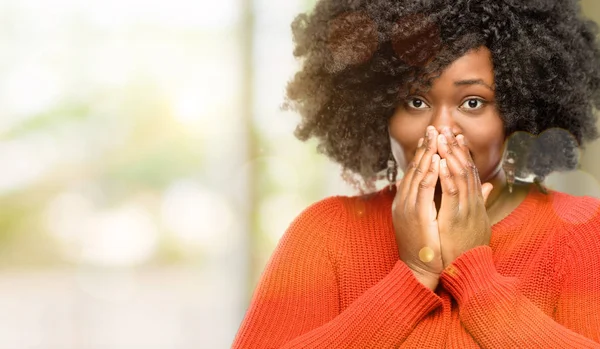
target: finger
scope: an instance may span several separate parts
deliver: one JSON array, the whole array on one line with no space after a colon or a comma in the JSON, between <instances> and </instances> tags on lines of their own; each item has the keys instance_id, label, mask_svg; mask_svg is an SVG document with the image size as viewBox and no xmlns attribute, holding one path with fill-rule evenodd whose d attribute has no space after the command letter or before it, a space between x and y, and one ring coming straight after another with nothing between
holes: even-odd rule
<instances>
[{"instance_id":1,"label":"finger","mask_svg":"<svg viewBox=\"0 0 600 349\"><path fill-rule=\"evenodd\" d=\"M463 150L467 160L468 163L474 164L474 161L471 155L470 150L467 143L465 138L464 135L460 134L456 136L456 139ZM478 170L476 166L472 167L474 168L476 175L474 176L475 182L475 189L478 193L481 189L481 185L482 185Z\"/></svg>"},{"instance_id":2,"label":"finger","mask_svg":"<svg viewBox=\"0 0 600 349\"><path fill-rule=\"evenodd\" d=\"M459 203L459 190L454 181L454 176L450 172L447 165L447 159L441 159L439 169L439 177L442 191L444 198L444 204L448 203L451 204L451 207L458 207Z\"/></svg>"},{"instance_id":3,"label":"finger","mask_svg":"<svg viewBox=\"0 0 600 349\"><path fill-rule=\"evenodd\" d=\"M452 164L456 164L460 166L459 178L465 181L466 185L466 196L462 195L463 199L467 199L473 205L475 205L483 200L481 189L481 184L478 171L467 146L463 135L454 136L449 127L444 127L443 132L446 137L450 151L455 157L456 161L452 161L452 156L448 166L452 171L456 168ZM464 188L459 181L458 185L461 190Z\"/></svg>"},{"instance_id":4,"label":"finger","mask_svg":"<svg viewBox=\"0 0 600 349\"><path fill-rule=\"evenodd\" d=\"M461 144L451 131L449 127L444 127L442 131L445 136L447 140L448 147L448 151L459 161L459 163L468 168L474 163L470 160L470 155L464 144ZM464 136L462 138L464 141Z\"/></svg>"},{"instance_id":5,"label":"finger","mask_svg":"<svg viewBox=\"0 0 600 349\"><path fill-rule=\"evenodd\" d=\"M413 177L422 170L419 168L422 159L425 154L429 151L431 151L431 141L435 135L430 132L432 128L428 127L427 130L426 137L419 140L418 147L414 157L409 165L406 173L404 177L406 178L402 186L402 195L408 195L413 182ZM434 148L437 152L437 147L435 144Z\"/></svg>"},{"instance_id":6,"label":"finger","mask_svg":"<svg viewBox=\"0 0 600 349\"><path fill-rule=\"evenodd\" d=\"M457 142L458 142L459 146L463 151L467 158L467 159L472 160L471 153L470 155L469 149L466 143L466 139L465 139L464 135L460 134L455 137Z\"/></svg>"},{"instance_id":7,"label":"finger","mask_svg":"<svg viewBox=\"0 0 600 349\"><path fill-rule=\"evenodd\" d=\"M437 141L436 143L437 133L434 127L428 127L427 134L427 140L425 144L421 160L418 165L415 169L412 177L408 196L407 198L412 202L416 203L416 199L420 184L423 179L428 172L431 166L433 155L437 153Z\"/></svg>"},{"instance_id":8,"label":"finger","mask_svg":"<svg viewBox=\"0 0 600 349\"><path fill-rule=\"evenodd\" d=\"M440 156L437 154L433 154L428 171L419 184L419 189L417 192L416 203L417 213L422 222L430 222L435 219L435 214L432 219L431 203L434 203L434 199L435 187L439 177L439 166Z\"/></svg>"},{"instance_id":9,"label":"finger","mask_svg":"<svg viewBox=\"0 0 600 349\"><path fill-rule=\"evenodd\" d=\"M439 150L440 156L445 160L446 168L450 173L453 180L454 186L458 191L458 193L450 192L462 201L464 200L468 200L469 196L469 178L470 174L469 172L457 157L455 149L452 149L448 143L447 138L443 133L438 136Z\"/></svg>"},{"instance_id":10,"label":"finger","mask_svg":"<svg viewBox=\"0 0 600 349\"><path fill-rule=\"evenodd\" d=\"M408 164L406 169L405 169L403 177L396 181L397 190L398 188L399 190L399 186L404 179L408 178L409 171L412 163L411 161L411 164ZM422 146L424 141L424 138L420 138L418 141L417 145L417 149L415 151L415 157L412 158L414 159L416 157L419 150Z\"/></svg>"},{"instance_id":11,"label":"finger","mask_svg":"<svg viewBox=\"0 0 600 349\"><path fill-rule=\"evenodd\" d=\"M406 196L409 190L410 185L412 181L412 178L414 175L415 170L419 163L423 153L424 145L424 138L420 138L418 142L417 149L415 155L411 161L407 166L406 170L401 182L397 188L397 195Z\"/></svg>"},{"instance_id":12,"label":"finger","mask_svg":"<svg viewBox=\"0 0 600 349\"><path fill-rule=\"evenodd\" d=\"M428 147L431 149L425 149L431 152L433 154L437 153L438 149L437 142L437 138L438 132L436 128L432 126L428 126L426 135L430 135L428 137L429 142L428 143Z\"/></svg>"}]
</instances>

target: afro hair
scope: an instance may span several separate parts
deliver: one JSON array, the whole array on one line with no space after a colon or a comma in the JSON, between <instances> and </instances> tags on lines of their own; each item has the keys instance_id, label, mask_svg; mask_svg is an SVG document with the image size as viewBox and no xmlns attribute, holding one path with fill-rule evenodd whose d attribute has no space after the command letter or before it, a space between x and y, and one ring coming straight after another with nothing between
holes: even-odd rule
<instances>
[{"instance_id":1,"label":"afro hair","mask_svg":"<svg viewBox=\"0 0 600 349\"><path fill-rule=\"evenodd\" d=\"M391 152L387 128L391 117L399 104L407 97L408 86L428 88L433 80L452 62L474 48L485 46L491 51L494 70L496 102L507 136L517 133L530 135L513 142L526 157L520 162L521 170L542 179L551 172L572 169L578 165L578 150L585 143L598 138L595 111L600 108L600 51L596 23L583 17L578 0L319 0L312 12L298 15L291 25L295 45L294 54L302 63L301 68L289 82L284 107L298 112L301 118L294 134L302 141L315 137L318 141L317 150L341 165L346 179L362 191L373 189L377 174L384 169Z\"/></svg>"}]
</instances>

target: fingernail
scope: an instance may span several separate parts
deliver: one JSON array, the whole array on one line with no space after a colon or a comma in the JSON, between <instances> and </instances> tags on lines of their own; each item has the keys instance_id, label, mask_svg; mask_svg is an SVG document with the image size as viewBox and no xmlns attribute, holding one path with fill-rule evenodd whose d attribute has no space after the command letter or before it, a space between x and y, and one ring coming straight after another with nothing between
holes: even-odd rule
<instances>
[{"instance_id":1,"label":"fingernail","mask_svg":"<svg viewBox=\"0 0 600 349\"><path fill-rule=\"evenodd\" d=\"M436 129L432 126L428 126L427 128L427 132L426 133L427 137L431 138L433 134L433 131Z\"/></svg>"},{"instance_id":2,"label":"fingernail","mask_svg":"<svg viewBox=\"0 0 600 349\"><path fill-rule=\"evenodd\" d=\"M425 138L420 138L418 142L418 147L421 147L423 145L424 139Z\"/></svg>"},{"instance_id":3,"label":"fingernail","mask_svg":"<svg viewBox=\"0 0 600 349\"><path fill-rule=\"evenodd\" d=\"M447 166L446 159L442 159L440 162L440 165L445 168Z\"/></svg>"},{"instance_id":4,"label":"fingernail","mask_svg":"<svg viewBox=\"0 0 600 349\"><path fill-rule=\"evenodd\" d=\"M456 136L456 138L462 145L466 145L465 138L462 134L460 134Z\"/></svg>"},{"instance_id":5,"label":"fingernail","mask_svg":"<svg viewBox=\"0 0 600 349\"><path fill-rule=\"evenodd\" d=\"M438 140L439 142L443 144L447 144L447 140L444 134L440 134Z\"/></svg>"}]
</instances>

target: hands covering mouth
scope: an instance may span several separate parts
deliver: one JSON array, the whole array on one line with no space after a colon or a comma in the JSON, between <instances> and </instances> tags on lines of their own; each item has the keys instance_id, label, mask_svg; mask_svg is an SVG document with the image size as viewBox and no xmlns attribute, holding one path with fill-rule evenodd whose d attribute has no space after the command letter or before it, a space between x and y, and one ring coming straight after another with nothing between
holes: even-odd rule
<instances>
[{"instance_id":1,"label":"hands covering mouth","mask_svg":"<svg viewBox=\"0 0 600 349\"><path fill-rule=\"evenodd\" d=\"M428 287L435 289L441 272L465 251L481 245L488 245L491 237L491 228L485 205L493 186L489 183L481 184L477 168L473 161L463 135L454 136L449 128L445 127L440 135L433 126L428 126L426 137L419 139L417 151L404 176L396 185L397 190L392 209L392 215L400 259L406 263L420 281ZM442 194L438 212L434 200L435 189L438 179Z\"/></svg>"}]
</instances>

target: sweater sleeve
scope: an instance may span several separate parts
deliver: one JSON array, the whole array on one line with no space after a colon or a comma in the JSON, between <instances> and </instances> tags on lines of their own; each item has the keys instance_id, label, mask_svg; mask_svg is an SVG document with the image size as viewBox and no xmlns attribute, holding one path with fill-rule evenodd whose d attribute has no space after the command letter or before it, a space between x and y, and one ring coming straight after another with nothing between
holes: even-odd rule
<instances>
[{"instance_id":1,"label":"sweater sleeve","mask_svg":"<svg viewBox=\"0 0 600 349\"><path fill-rule=\"evenodd\" d=\"M311 206L295 219L279 242L262 275L234 341L232 348L273 349L310 348L382 348L393 347L405 340L419 321L441 304L440 298L416 279L408 267L399 260L389 273L341 312L336 273L327 248L326 239L328 231L344 228L344 207L340 197L326 199Z\"/></svg>"},{"instance_id":2,"label":"sweater sleeve","mask_svg":"<svg viewBox=\"0 0 600 349\"><path fill-rule=\"evenodd\" d=\"M584 225L569 228L565 235L568 248L562 253L564 273L562 287L553 317L547 315L537 307L517 289L516 279L504 276L498 273L493 262L491 248L487 246L480 246L464 253L442 273L441 282L457 300L461 322L477 342L484 348L600 348L600 222L597 218Z\"/></svg>"}]
</instances>

